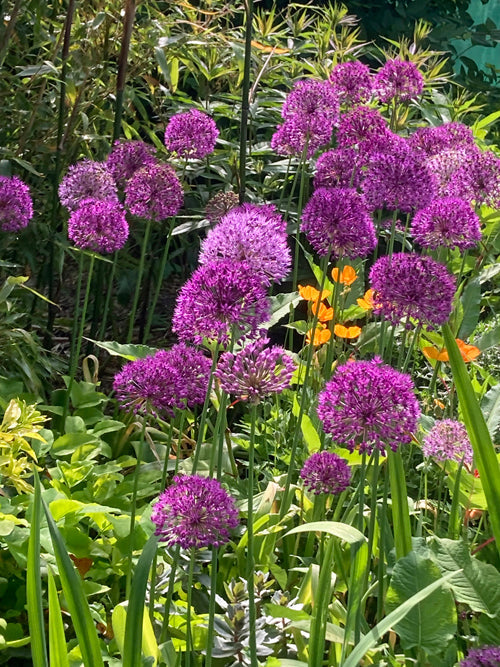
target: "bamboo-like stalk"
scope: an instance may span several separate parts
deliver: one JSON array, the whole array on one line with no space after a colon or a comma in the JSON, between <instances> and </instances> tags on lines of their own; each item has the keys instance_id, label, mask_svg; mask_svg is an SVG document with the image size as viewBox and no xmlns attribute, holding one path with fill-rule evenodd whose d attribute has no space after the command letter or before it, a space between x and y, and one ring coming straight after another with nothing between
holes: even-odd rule
<instances>
[{"instance_id":1,"label":"bamboo-like stalk","mask_svg":"<svg viewBox=\"0 0 500 667\"><path fill-rule=\"evenodd\" d=\"M250 83L252 30L253 10L253 0L245 0L246 27L245 28L245 39L244 74L242 92L240 139L239 178L239 194L240 204L244 202L246 186L246 169L247 147L249 105Z\"/></svg>"},{"instance_id":2,"label":"bamboo-like stalk","mask_svg":"<svg viewBox=\"0 0 500 667\"><path fill-rule=\"evenodd\" d=\"M113 131L113 142L120 136L121 130L121 123L123 111L123 103L126 79L127 66L131 37L137 4L135 0L126 0L123 27L123 34L118 62L118 67L116 87L115 113Z\"/></svg>"}]
</instances>

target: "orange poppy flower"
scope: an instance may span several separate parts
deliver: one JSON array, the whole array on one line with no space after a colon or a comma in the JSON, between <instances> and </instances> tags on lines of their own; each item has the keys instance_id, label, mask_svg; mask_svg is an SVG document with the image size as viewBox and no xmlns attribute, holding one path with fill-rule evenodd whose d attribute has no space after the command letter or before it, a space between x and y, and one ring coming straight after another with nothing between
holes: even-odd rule
<instances>
[{"instance_id":1,"label":"orange poppy flower","mask_svg":"<svg viewBox=\"0 0 500 667\"><path fill-rule=\"evenodd\" d=\"M323 322L332 321L334 313L333 308L325 306L325 304L316 302L312 305L311 310L314 316L317 314L319 322Z\"/></svg>"},{"instance_id":2,"label":"orange poppy flower","mask_svg":"<svg viewBox=\"0 0 500 667\"><path fill-rule=\"evenodd\" d=\"M368 311L373 309L373 300L374 290L370 288L365 293L363 298L358 298L357 301L358 305L363 309Z\"/></svg>"},{"instance_id":3,"label":"orange poppy flower","mask_svg":"<svg viewBox=\"0 0 500 667\"><path fill-rule=\"evenodd\" d=\"M352 285L355 280L357 279L357 275L355 270L352 266L346 265L342 270L339 277L339 268L333 268L331 274L334 282L339 282L347 286Z\"/></svg>"},{"instance_id":4,"label":"orange poppy flower","mask_svg":"<svg viewBox=\"0 0 500 667\"><path fill-rule=\"evenodd\" d=\"M472 345L467 344L460 339L456 339L457 344L459 348L461 354L465 362L470 362L476 359L480 354L480 350L476 347Z\"/></svg>"},{"instance_id":5,"label":"orange poppy flower","mask_svg":"<svg viewBox=\"0 0 500 667\"><path fill-rule=\"evenodd\" d=\"M306 341L309 345L311 343L311 339L313 338L312 343L315 347L325 343L329 341L331 337L331 331L323 325L319 325L314 332L314 338L312 335L313 330L311 329L307 332L306 337Z\"/></svg>"},{"instance_id":6,"label":"orange poppy flower","mask_svg":"<svg viewBox=\"0 0 500 667\"><path fill-rule=\"evenodd\" d=\"M354 326L346 327L340 324L336 324L334 328L334 334L341 338L352 339L356 338L360 335L362 330L359 326Z\"/></svg>"},{"instance_id":7,"label":"orange poppy flower","mask_svg":"<svg viewBox=\"0 0 500 667\"><path fill-rule=\"evenodd\" d=\"M423 355L429 359L439 361L449 361L448 351L444 348L438 349L432 346L422 348Z\"/></svg>"},{"instance_id":8,"label":"orange poppy flower","mask_svg":"<svg viewBox=\"0 0 500 667\"><path fill-rule=\"evenodd\" d=\"M317 302L327 298L331 295L331 291L323 290L320 295L320 291L311 286L304 286L298 285L299 296L300 295L302 299L309 301Z\"/></svg>"}]
</instances>

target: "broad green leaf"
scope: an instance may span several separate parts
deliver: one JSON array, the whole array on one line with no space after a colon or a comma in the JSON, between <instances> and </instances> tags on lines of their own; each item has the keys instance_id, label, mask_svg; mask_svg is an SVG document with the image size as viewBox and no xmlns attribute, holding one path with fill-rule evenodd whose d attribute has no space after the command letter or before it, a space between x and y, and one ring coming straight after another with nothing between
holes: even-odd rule
<instances>
[{"instance_id":1,"label":"broad green leaf","mask_svg":"<svg viewBox=\"0 0 500 667\"><path fill-rule=\"evenodd\" d=\"M491 436L493 438L500 425L500 384L497 384L486 393L481 402L481 408L486 421L487 426Z\"/></svg>"},{"instance_id":2,"label":"broad green leaf","mask_svg":"<svg viewBox=\"0 0 500 667\"><path fill-rule=\"evenodd\" d=\"M120 344L114 341L98 341L88 338L88 340L97 346L107 351L111 356L118 356L131 361L141 358L143 358L154 355L157 351L157 348L153 348L146 345L124 344Z\"/></svg>"},{"instance_id":3,"label":"broad green leaf","mask_svg":"<svg viewBox=\"0 0 500 667\"><path fill-rule=\"evenodd\" d=\"M389 466L389 474L392 504L392 509L396 555L398 559L409 554L412 548L411 535L411 528L404 466L400 451L393 452L390 448L387 448L387 458Z\"/></svg>"},{"instance_id":4,"label":"broad green leaf","mask_svg":"<svg viewBox=\"0 0 500 667\"><path fill-rule=\"evenodd\" d=\"M48 588L49 610L49 645L50 663L51 667L69 667L68 653L62 617L55 581L50 568L48 569Z\"/></svg>"},{"instance_id":5,"label":"broad green leaf","mask_svg":"<svg viewBox=\"0 0 500 667\"><path fill-rule=\"evenodd\" d=\"M267 322L261 326L265 328L269 328L275 325L285 316L289 315L291 307L296 307L301 298L296 291L291 293L283 294L278 294L270 297L270 303L271 307L270 310L271 316L268 322Z\"/></svg>"},{"instance_id":6,"label":"broad green leaf","mask_svg":"<svg viewBox=\"0 0 500 667\"><path fill-rule=\"evenodd\" d=\"M48 663L42 600L41 568L40 563L40 537L41 515L41 493L39 477L35 469L34 480L34 493L32 511L32 516L28 549L27 572L27 605L33 667L48 667Z\"/></svg>"},{"instance_id":7,"label":"broad green leaf","mask_svg":"<svg viewBox=\"0 0 500 667\"><path fill-rule=\"evenodd\" d=\"M351 544L363 543L367 538L357 529L347 524L331 521L319 521L317 522L311 522L296 527L287 532L285 536L303 532L324 532L339 538Z\"/></svg>"},{"instance_id":8,"label":"broad green leaf","mask_svg":"<svg viewBox=\"0 0 500 667\"><path fill-rule=\"evenodd\" d=\"M500 344L500 326L497 326L486 333L479 338L474 341L475 346L478 347L482 352L492 347L495 347ZM500 269L500 263L499 266Z\"/></svg>"},{"instance_id":9,"label":"broad green leaf","mask_svg":"<svg viewBox=\"0 0 500 667\"><path fill-rule=\"evenodd\" d=\"M458 334L458 338L465 340L467 338L473 333L479 320L481 297L481 288L479 279L475 278L468 283L461 298L461 302L463 307L463 317Z\"/></svg>"},{"instance_id":10,"label":"broad green leaf","mask_svg":"<svg viewBox=\"0 0 500 667\"><path fill-rule=\"evenodd\" d=\"M306 414L302 414L301 429L303 437L308 449L311 454L320 450L321 446L321 441L318 433L313 424L312 419ZM294 416L298 418L300 411L300 407L295 395L292 410Z\"/></svg>"}]
</instances>

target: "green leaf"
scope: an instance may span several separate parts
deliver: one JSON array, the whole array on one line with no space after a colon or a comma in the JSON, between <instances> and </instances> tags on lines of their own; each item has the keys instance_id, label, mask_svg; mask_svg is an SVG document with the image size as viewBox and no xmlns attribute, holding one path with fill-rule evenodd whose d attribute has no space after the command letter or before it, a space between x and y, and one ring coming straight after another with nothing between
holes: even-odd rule
<instances>
[{"instance_id":1,"label":"green leaf","mask_svg":"<svg viewBox=\"0 0 500 667\"><path fill-rule=\"evenodd\" d=\"M51 662L51 667L69 667L68 654L63 622L56 586L51 569L49 567L48 574L48 587L49 609L49 650Z\"/></svg>"},{"instance_id":2,"label":"green leaf","mask_svg":"<svg viewBox=\"0 0 500 667\"><path fill-rule=\"evenodd\" d=\"M145 345L124 344L120 344L114 341L98 341L88 338L88 340L97 346L107 351L110 355L124 358L131 361L153 355L157 352L157 348L153 348Z\"/></svg>"},{"instance_id":3,"label":"green leaf","mask_svg":"<svg viewBox=\"0 0 500 667\"><path fill-rule=\"evenodd\" d=\"M389 466L389 475L391 492L393 521L394 529L394 538L396 550L396 556L398 559L407 555L412 550L411 533L411 528L404 466L400 451L393 452L390 448L387 448L387 458Z\"/></svg>"},{"instance_id":4,"label":"green leaf","mask_svg":"<svg viewBox=\"0 0 500 667\"><path fill-rule=\"evenodd\" d=\"M347 524L333 521L317 521L303 524L294 528L287 532L285 536L303 532L324 532L339 538L351 544L363 543L367 538L357 529Z\"/></svg>"},{"instance_id":5,"label":"green leaf","mask_svg":"<svg viewBox=\"0 0 500 667\"><path fill-rule=\"evenodd\" d=\"M307 414L303 414L301 422L301 431L308 449L311 454L320 450L321 446L321 441L318 433L313 424L312 420ZM294 399L292 411L294 416L299 417L300 409L296 396L294 396Z\"/></svg>"},{"instance_id":6,"label":"green leaf","mask_svg":"<svg viewBox=\"0 0 500 667\"><path fill-rule=\"evenodd\" d=\"M500 384L497 384L488 391L483 398L481 403L481 407L490 434L493 439L500 425Z\"/></svg>"},{"instance_id":7,"label":"green leaf","mask_svg":"<svg viewBox=\"0 0 500 667\"><path fill-rule=\"evenodd\" d=\"M413 648L418 648L431 655L439 654L443 652L456 631L456 609L454 600L449 588L440 588L432 593L424 600L413 606L407 615L392 627L400 637L402 647L406 650ZM386 608L389 612L395 610L429 585L440 580L441 576L440 570L431 558L426 558L412 551L406 556L398 560L394 567L390 586L387 592L386 601Z\"/></svg>"},{"instance_id":8,"label":"green leaf","mask_svg":"<svg viewBox=\"0 0 500 667\"><path fill-rule=\"evenodd\" d=\"M481 287L478 277L468 282L461 298L464 316L463 317L458 334L458 338L465 340L467 338L473 333L479 320L481 297Z\"/></svg>"},{"instance_id":9,"label":"green leaf","mask_svg":"<svg viewBox=\"0 0 500 667\"><path fill-rule=\"evenodd\" d=\"M53 444L51 450L52 455L56 458L60 456L64 456L69 455L76 451L80 446L92 443L97 443L97 438L93 435L89 433L68 433L56 439Z\"/></svg>"},{"instance_id":10,"label":"green leaf","mask_svg":"<svg viewBox=\"0 0 500 667\"><path fill-rule=\"evenodd\" d=\"M32 511L32 517L28 547L27 572L27 605L33 667L48 667L48 663L42 600L42 591L40 561L40 536L41 514L41 494L39 477L35 469L34 482L34 493Z\"/></svg>"}]
</instances>

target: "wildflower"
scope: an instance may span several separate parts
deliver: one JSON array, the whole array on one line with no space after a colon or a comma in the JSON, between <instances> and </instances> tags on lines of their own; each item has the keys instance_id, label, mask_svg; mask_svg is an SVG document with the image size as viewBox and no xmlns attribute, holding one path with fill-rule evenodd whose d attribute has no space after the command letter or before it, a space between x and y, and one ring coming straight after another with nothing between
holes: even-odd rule
<instances>
[{"instance_id":1,"label":"wildflower","mask_svg":"<svg viewBox=\"0 0 500 667\"><path fill-rule=\"evenodd\" d=\"M469 650L467 657L460 662L460 667L500 667L500 646L485 646Z\"/></svg>"},{"instance_id":2,"label":"wildflower","mask_svg":"<svg viewBox=\"0 0 500 667\"><path fill-rule=\"evenodd\" d=\"M332 70L330 74L329 79L334 86L342 103L353 105L365 101L370 97L372 90L372 81L369 67L360 61L351 61L337 64Z\"/></svg>"},{"instance_id":3,"label":"wildflower","mask_svg":"<svg viewBox=\"0 0 500 667\"><path fill-rule=\"evenodd\" d=\"M493 208L500 208L500 159L491 151L470 154L465 163L456 170L450 178L448 185L448 195L456 196L469 201L474 201L476 205L486 205Z\"/></svg>"},{"instance_id":4,"label":"wildflower","mask_svg":"<svg viewBox=\"0 0 500 667\"><path fill-rule=\"evenodd\" d=\"M0 176L0 229L5 232L16 232L28 225L33 216L33 203L30 194L29 188L21 179L16 176L9 177L5 176Z\"/></svg>"},{"instance_id":5,"label":"wildflower","mask_svg":"<svg viewBox=\"0 0 500 667\"><path fill-rule=\"evenodd\" d=\"M412 318L432 328L444 324L450 316L455 289L455 282L453 277L444 266L428 256L421 256L404 253L396 253L391 256L384 256L378 259L372 267L370 273L370 280L373 291L374 312L396 325L404 319ZM406 325L411 326L407 320Z\"/></svg>"},{"instance_id":6,"label":"wildflower","mask_svg":"<svg viewBox=\"0 0 500 667\"><path fill-rule=\"evenodd\" d=\"M436 155L444 151L459 148L476 150L474 136L471 129L467 126L458 122L450 122L434 127L425 127L419 128L409 137L409 141L412 146L421 151L428 157Z\"/></svg>"},{"instance_id":7,"label":"wildflower","mask_svg":"<svg viewBox=\"0 0 500 667\"><path fill-rule=\"evenodd\" d=\"M333 308L325 306L325 304L316 302L311 307L311 311L313 315L317 315L318 322L325 322L333 320L334 313Z\"/></svg>"},{"instance_id":8,"label":"wildflower","mask_svg":"<svg viewBox=\"0 0 500 667\"><path fill-rule=\"evenodd\" d=\"M323 256L332 254L351 258L366 257L374 250L377 242L373 222L368 212L363 198L354 189L340 188L319 188L313 194L303 211L301 231L305 233L308 240L318 254Z\"/></svg>"},{"instance_id":9,"label":"wildflower","mask_svg":"<svg viewBox=\"0 0 500 667\"><path fill-rule=\"evenodd\" d=\"M475 360L480 355L481 351L475 346L466 344L463 340L457 338L456 341L458 348L463 359L466 363ZM446 348L438 349L432 346L422 348L423 355L430 359L440 361L449 361L449 356Z\"/></svg>"},{"instance_id":10,"label":"wildflower","mask_svg":"<svg viewBox=\"0 0 500 667\"><path fill-rule=\"evenodd\" d=\"M199 260L200 264L222 260L230 260L234 263L245 261L266 286L271 282L280 282L289 273L291 265L291 254L287 244L286 223L273 205L244 204L232 209L224 216L216 227L209 231L202 244Z\"/></svg>"},{"instance_id":11,"label":"wildflower","mask_svg":"<svg viewBox=\"0 0 500 667\"><path fill-rule=\"evenodd\" d=\"M359 446L359 451L371 453L374 447L378 447L384 453L386 445L395 451L401 445L411 441L411 432L415 430L420 412L411 377L399 372L384 363L378 357L370 361L359 361L349 362L337 368L333 376L319 395L318 412L326 433L332 436L334 442L352 451Z\"/></svg>"},{"instance_id":12,"label":"wildflower","mask_svg":"<svg viewBox=\"0 0 500 667\"><path fill-rule=\"evenodd\" d=\"M319 156L316 165L316 173L314 179L314 188L317 189L321 187L348 187L357 188L361 182L361 172L359 168L356 151L350 147L346 149L334 149L327 151Z\"/></svg>"},{"instance_id":13,"label":"wildflower","mask_svg":"<svg viewBox=\"0 0 500 667\"><path fill-rule=\"evenodd\" d=\"M219 379L221 388L228 393L236 395L241 399L256 403L266 396L275 393L280 393L290 385L295 366L293 359L280 346L266 347L270 339L263 337L248 344L240 351L236 353L226 352L222 354L215 374Z\"/></svg>"},{"instance_id":14,"label":"wildflower","mask_svg":"<svg viewBox=\"0 0 500 667\"><path fill-rule=\"evenodd\" d=\"M306 334L306 343L315 346L321 345L329 341L331 337L331 331L322 323L318 323L313 336L313 329L311 328Z\"/></svg>"},{"instance_id":15,"label":"wildflower","mask_svg":"<svg viewBox=\"0 0 500 667\"><path fill-rule=\"evenodd\" d=\"M376 73L374 81L374 91L381 102L387 103L394 99L399 101L408 102L420 95L424 86L424 80L416 65L412 62L399 59L395 59L387 61L381 69Z\"/></svg>"},{"instance_id":16,"label":"wildflower","mask_svg":"<svg viewBox=\"0 0 500 667\"><path fill-rule=\"evenodd\" d=\"M425 208L417 211L412 221L411 228L411 233L416 241L423 247L435 249L440 247L457 248L462 251L476 246L481 237L480 220L469 203L461 199L452 196L434 200Z\"/></svg>"},{"instance_id":17,"label":"wildflower","mask_svg":"<svg viewBox=\"0 0 500 667\"><path fill-rule=\"evenodd\" d=\"M208 387L211 364L210 359L200 351L180 343L167 350L159 350L154 355L132 361L126 364L120 372L115 376L113 386L118 402L122 408L143 414L152 413L165 413L172 417L175 409L191 408L196 405L203 404Z\"/></svg>"},{"instance_id":18,"label":"wildflower","mask_svg":"<svg viewBox=\"0 0 500 667\"><path fill-rule=\"evenodd\" d=\"M449 357L446 348L438 349L432 346L427 346L422 348L423 355L429 359L439 361L449 361Z\"/></svg>"},{"instance_id":19,"label":"wildflower","mask_svg":"<svg viewBox=\"0 0 500 667\"><path fill-rule=\"evenodd\" d=\"M462 423L449 419L445 419L436 422L433 427L426 436L423 443L422 449L425 456L430 457L442 462L449 460L463 461L468 465L472 465L473 454L472 447L465 427Z\"/></svg>"},{"instance_id":20,"label":"wildflower","mask_svg":"<svg viewBox=\"0 0 500 667\"><path fill-rule=\"evenodd\" d=\"M61 204L71 211L75 211L80 205L83 200L88 199L107 201L118 202L117 187L113 176L106 163L93 161L85 159L75 164L70 166L68 172L61 181L58 191Z\"/></svg>"},{"instance_id":21,"label":"wildflower","mask_svg":"<svg viewBox=\"0 0 500 667\"><path fill-rule=\"evenodd\" d=\"M322 493L326 494L337 495L349 487L351 476L351 469L347 462L336 454L325 451L321 451L313 454L306 460L300 474L306 489L317 495Z\"/></svg>"},{"instance_id":22,"label":"wildflower","mask_svg":"<svg viewBox=\"0 0 500 667\"><path fill-rule=\"evenodd\" d=\"M239 200L237 193L230 191L225 192L221 191L215 194L207 203L205 211L206 218L213 223L219 222L227 212L238 206Z\"/></svg>"},{"instance_id":23,"label":"wildflower","mask_svg":"<svg viewBox=\"0 0 500 667\"><path fill-rule=\"evenodd\" d=\"M180 291L174 313L172 329L182 341L191 341L198 344L202 342L204 337L226 344L233 328L243 330L247 328L254 332L259 324L263 323L269 315L269 302L260 277L255 274L251 266L245 262L235 263L229 260L221 260L214 262L210 262L198 268Z\"/></svg>"},{"instance_id":24,"label":"wildflower","mask_svg":"<svg viewBox=\"0 0 500 667\"><path fill-rule=\"evenodd\" d=\"M347 327L341 324L336 324L334 328L334 334L340 338L348 339L352 339L357 338L361 334L362 330L359 326L351 326Z\"/></svg>"},{"instance_id":25,"label":"wildflower","mask_svg":"<svg viewBox=\"0 0 500 667\"><path fill-rule=\"evenodd\" d=\"M206 114L194 109L190 109L189 111L173 115L166 128L164 140L166 148L180 157L189 159L202 159L214 151L216 142L219 132L213 119Z\"/></svg>"},{"instance_id":26,"label":"wildflower","mask_svg":"<svg viewBox=\"0 0 500 667\"><path fill-rule=\"evenodd\" d=\"M151 519L156 526L155 534L159 536L160 542L165 542L167 546L178 545L182 548L218 547L230 540L230 533L238 524L238 513L234 501L217 480L196 475L175 476L173 482L159 497L158 501L154 504Z\"/></svg>"},{"instance_id":27,"label":"wildflower","mask_svg":"<svg viewBox=\"0 0 500 667\"><path fill-rule=\"evenodd\" d=\"M107 157L106 164L119 187L124 187L126 183L138 169L146 166L155 164L156 160L154 156L154 148L141 140L125 141L116 140L111 151Z\"/></svg>"},{"instance_id":28,"label":"wildflower","mask_svg":"<svg viewBox=\"0 0 500 667\"><path fill-rule=\"evenodd\" d=\"M343 149L352 148L356 146L369 146L372 141L376 139L378 140L387 133L389 134L389 129L386 121L378 110L372 108L367 106L360 106L353 109L341 117L336 135L338 148Z\"/></svg>"},{"instance_id":29,"label":"wildflower","mask_svg":"<svg viewBox=\"0 0 500 667\"><path fill-rule=\"evenodd\" d=\"M157 163L142 168L135 172L128 182L125 188L125 204L132 215L159 222L177 214L183 203L183 191L182 186L174 170L169 164Z\"/></svg>"},{"instance_id":30,"label":"wildflower","mask_svg":"<svg viewBox=\"0 0 500 667\"><path fill-rule=\"evenodd\" d=\"M86 199L81 202L79 207L71 213L68 223L68 235L76 247L104 254L113 252L122 248L127 240L129 232L129 228L123 208L118 201L110 200L104 200Z\"/></svg>"},{"instance_id":31,"label":"wildflower","mask_svg":"<svg viewBox=\"0 0 500 667\"><path fill-rule=\"evenodd\" d=\"M365 293L363 297L357 299L357 304L363 309L368 311L373 309L374 305L373 300L374 290L370 288Z\"/></svg>"},{"instance_id":32,"label":"wildflower","mask_svg":"<svg viewBox=\"0 0 500 667\"><path fill-rule=\"evenodd\" d=\"M311 286L304 286L298 285L299 296L300 295L302 299L309 301L318 302L328 298L331 294L331 291L327 290L322 290L321 293L316 289Z\"/></svg>"},{"instance_id":33,"label":"wildflower","mask_svg":"<svg viewBox=\"0 0 500 667\"><path fill-rule=\"evenodd\" d=\"M339 269L336 267L332 269L331 275L334 282L339 282L344 285L349 286L353 284L357 280L357 275L355 270L351 265L347 265L342 268L339 276Z\"/></svg>"}]
</instances>

